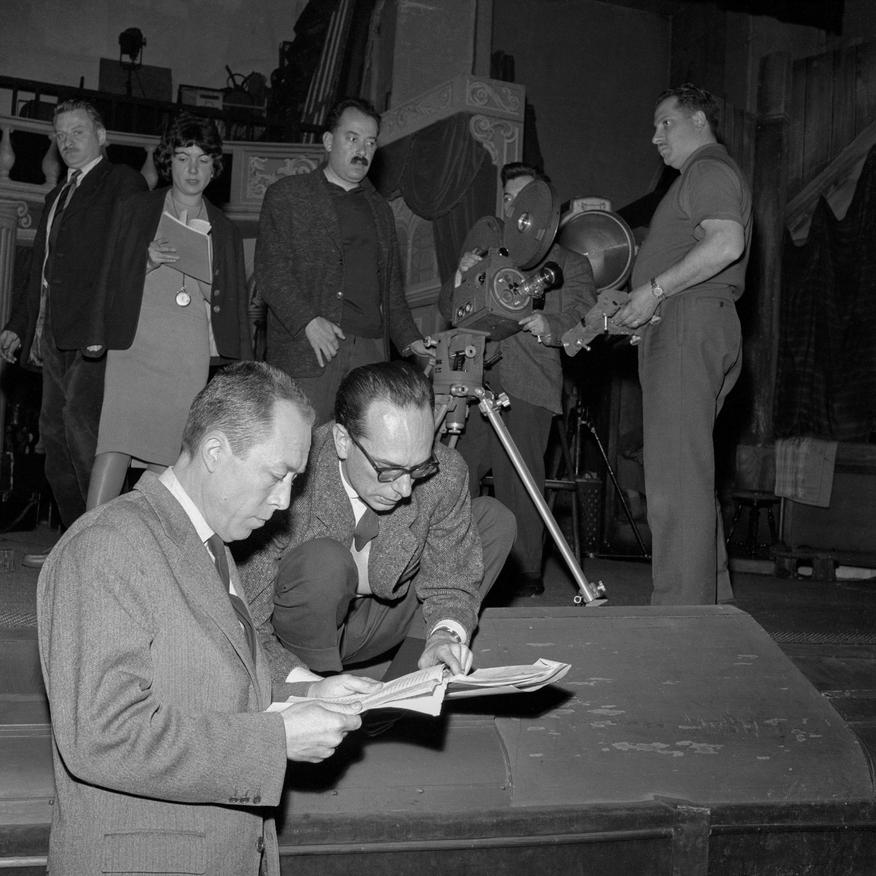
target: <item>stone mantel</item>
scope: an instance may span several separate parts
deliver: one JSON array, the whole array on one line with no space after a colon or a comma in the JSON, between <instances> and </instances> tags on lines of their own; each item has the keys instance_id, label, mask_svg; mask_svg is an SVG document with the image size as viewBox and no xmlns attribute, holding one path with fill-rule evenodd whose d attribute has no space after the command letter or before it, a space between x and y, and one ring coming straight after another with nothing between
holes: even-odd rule
<instances>
[{"instance_id":1,"label":"stone mantel","mask_svg":"<svg viewBox=\"0 0 876 876\"><path fill-rule=\"evenodd\" d=\"M502 120L523 125L525 104L525 89L523 85L465 74L441 84L412 100L386 111L382 116L380 143L386 145L439 121L461 112L468 112L475 116L483 116L497 121Z\"/></svg>"}]
</instances>

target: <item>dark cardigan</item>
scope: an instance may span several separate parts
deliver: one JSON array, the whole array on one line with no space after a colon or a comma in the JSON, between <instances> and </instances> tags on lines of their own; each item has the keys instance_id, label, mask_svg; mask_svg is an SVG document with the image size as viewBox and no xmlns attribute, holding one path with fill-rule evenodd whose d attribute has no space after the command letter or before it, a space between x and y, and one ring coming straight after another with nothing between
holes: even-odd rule
<instances>
[{"instance_id":1,"label":"dark cardigan","mask_svg":"<svg viewBox=\"0 0 876 876\"><path fill-rule=\"evenodd\" d=\"M93 325L100 326L99 334L90 342L108 349L128 349L133 342L139 318L145 279L148 245L154 237L162 211L167 188L134 195L121 201L117 207L94 305L96 309ZM212 328L220 356L224 359L250 359L252 355L248 310L248 296L241 234L224 213L205 200L213 241L213 279L211 293Z\"/></svg>"}]
</instances>

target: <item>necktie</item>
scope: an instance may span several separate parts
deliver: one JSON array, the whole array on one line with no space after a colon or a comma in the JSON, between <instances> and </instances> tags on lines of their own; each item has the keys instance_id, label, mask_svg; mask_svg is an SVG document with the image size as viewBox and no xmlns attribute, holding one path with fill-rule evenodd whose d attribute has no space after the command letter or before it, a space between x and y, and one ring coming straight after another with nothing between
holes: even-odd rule
<instances>
[{"instance_id":1,"label":"necktie","mask_svg":"<svg viewBox=\"0 0 876 876\"><path fill-rule=\"evenodd\" d=\"M48 237L43 260L42 282L40 288L40 300L34 338L31 349L30 358L33 364L42 365L41 346L46 316L47 304L47 285L50 281L52 256L64 212L75 190L77 181L81 174L81 170L76 168L62 188L55 202L55 210L48 232Z\"/></svg>"},{"instance_id":2,"label":"necktie","mask_svg":"<svg viewBox=\"0 0 876 876\"><path fill-rule=\"evenodd\" d=\"M75 190L78 178L81 174L81 170L75 169L65 185L61 190L56 201L55 211L49 231L48 248L49 255L53 251L61 224L62 224L63 214Z\"/></svg>"},{"instance_id":3,"label":"necktie","mask_svg":"<svg viewBox=\"0 0 876 876\"><path fill-rule=\"evenodd\" d=\"M213 555L215 565L220 577L225 595L229 598L240 622L247 639L253 661L255 661L255 632L248 613L242 600L230 591L230 577L225 550L225 546L220 536L214 533L207 542Z\"/></svg>"},{"instance_id":4,"label":"necktie","mask_svg":"<svg viewBox=\"0 0 876 876\"><path fill-rule=\"evenodd\" d=\"M378 533L378 514L369 506L356 525L354 532L354 543L357 551L361 551Z\"/></svg>"}]
</instances>

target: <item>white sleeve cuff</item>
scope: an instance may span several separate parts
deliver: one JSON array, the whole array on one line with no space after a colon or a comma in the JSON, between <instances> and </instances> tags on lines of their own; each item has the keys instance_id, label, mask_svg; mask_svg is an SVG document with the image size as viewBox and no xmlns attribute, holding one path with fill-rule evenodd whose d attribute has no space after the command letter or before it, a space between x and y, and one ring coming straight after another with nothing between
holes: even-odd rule
<instances>
[{"instance_id":1,"label":"white sleeve cuff","mask_svg":"<svg viewBox=\"0 0 876 876\"><path fill-rule=\"evenodd\" d=\"M302 666L298 666L293 668L285 679L286 683L309 682L323 681L322 677L314 673Z\"/></svg>"},{"instance_id":2,"label":"white sleeve cuff","mask_svg":"<svg viewBox=\"0 0 876 876\"><path fill-rule=\"evenodd\" d=\"M464 627L456 621L447 619L438 621L432 628L430 635L438 628L445 628L454 632L460 637L460 641L463 645L467 643L467 636Z\"/></svg>"}]
</instances>

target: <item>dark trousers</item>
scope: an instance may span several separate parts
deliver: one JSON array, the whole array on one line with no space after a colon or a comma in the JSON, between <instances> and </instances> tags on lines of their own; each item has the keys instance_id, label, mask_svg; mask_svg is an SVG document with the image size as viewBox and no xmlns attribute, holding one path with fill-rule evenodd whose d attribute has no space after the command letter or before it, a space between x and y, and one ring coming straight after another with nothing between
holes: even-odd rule
<instances>
[{"instance_id":1,"label":"dark trousers","mask_svg":"<svg viewBox=\"0 0 876 876\"><path fill-rule=\"evenodd\" d=\"M349 547L331 538L319 538L302 544L287 553L280 563L275 592L275 605L272 620L274 631L284 646L296 654L313 670L319 672L339 671L345 666L374 659L399 644L408 636L422 638L426 636L414 579L405 595L394 602L357 594L358 573ZM472 516L481 537L485 573L480 588L482 600L486 596L505 562L515 531L513 515L498 502L483 496L472 503Z\"/></svg>"},{"instance_id":2,"label":"dark trousers","mask_svg":"<svg viewBox=\"0 0 876 876\"><path fill-rule=\"evenodd\" d=\"M316 412L316 420L314 425L318 426L334 418L334 404L337 391L343 378L352 368L386 360L383 338L363 338L349 335L345 340L340 340L338 351L334 358L327 363L320 374L314 377L296 377L293 373L292 377L308 398Z\"/></svg>"},{"instance_id":3,"label":"dark trousers","mask_svg":"<svg viewBox=\"0 0 876 876\"><path fill-rule=\"evenodd\" d=\"M468 464L472 496L478 496L482 477L492 470L495 497L514 513L517 523L517 537L510 556L509 571L531 577L541 577L544 531L544 524L518 473L490 423L473 403L469 408L465 429L456 448ZM545 408L527 403L509 393L510 406L502 410L501 417L517 447L523 460L543 494L545 478L545 454L549 438L553 413Z\"/></svg>"},{"instance_id":4,"label":"dark trousers","mask_svg":"<svg viewBox=\"0 0 876 876\"><path fill-rule=\"evenodd\" d=\"M89 481L94 461L104 386L105 357L95 360L85 358L77 351L57 349L47 319L42 342L42 400L39 418L40 441L45 453L45 475L53 494L64 526L69 527L85 510Z\"/></svg>"},{"instance_id":5,"label":"dark trousers","mask_svg":"<svg viewBox=\"0 0 876 876\"><path fill-rule=\"evenodd\" d=\"M643 397L644 464L648 522L652 533L652 604L713 604L733 599L723 529L715 491L714 426L718 415L741 370L741 330L735 307L730 299L694 294L667 299L662 308L662 321L644 333L639 352L639 373Z\"/></svg>"}]
</instances>

